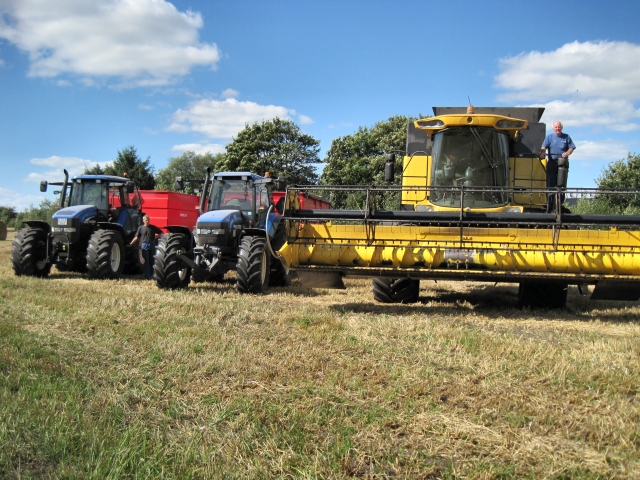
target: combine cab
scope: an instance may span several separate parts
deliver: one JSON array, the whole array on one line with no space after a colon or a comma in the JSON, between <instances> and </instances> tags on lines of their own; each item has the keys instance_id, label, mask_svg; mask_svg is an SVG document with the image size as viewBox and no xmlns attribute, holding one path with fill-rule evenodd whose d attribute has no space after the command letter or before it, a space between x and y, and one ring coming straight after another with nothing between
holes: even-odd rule
<instances>
[{"instance_id":1,"label":"combine cab","mask_svg":"<svg viewBox=\"0 0 640 480\"><path fill-rule=\"evenodd\" d=\"M52 265L56 265L59 270L85 272L92 278L118 278L123 273L139 273L139 262L136 249L124 247L129 244L142 220L138 193L133 181L123 177L99 175L81 175L70 180L66 169L64 182L50 184L61 186L60 199L61 209L54 213L51 224L43 221L25 221L28 226L17 233L12 246L12 265L16 275L44 277L49 275ZM44 193L47 189L48 183L43 181L40 188Z\"/></svg>"},{"instance_id":2,"label":"combine cab","mask_svg":"<svg viewBox=\"0 0 640 480\"><path fill-rule=\"evenodd\" d=\"M519 306L561 308L565 306L568 285L595 285L591 299L636 300L640 297L640 216L572 214L564 207L547 212L548 196L555 197L554 205L562 205L564 199L602 195L634 195L638 192L609 192L593 189L546 188L545 161L538 158L546 127L539 121L544 108L478 108L472 113L463 108L434 108L435 116L408 124L407 150L403 163L402 186L314 186L288 188L284 218L287 226L287 244L278 252L288 267L295 271L305 285L328 288L344 288L342 276L373 277L373 295L378 302L417 302L420 279L464 280L519 283ZM360 208L348 210L320 210L302 207L298 199L301 191L312 190L327 196L341 196ZM395 165L395 155L387 155L386 180L392 182Z\"/></svg>"}]
</instances>

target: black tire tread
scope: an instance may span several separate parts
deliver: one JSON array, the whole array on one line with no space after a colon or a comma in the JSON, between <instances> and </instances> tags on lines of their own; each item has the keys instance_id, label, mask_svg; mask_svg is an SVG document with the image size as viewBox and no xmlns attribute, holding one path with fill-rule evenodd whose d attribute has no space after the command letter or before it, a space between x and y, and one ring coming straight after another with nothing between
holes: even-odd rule
<instances>
[{"instance_id":1,"label":"black tire tread","mask_svg":"<svg viewBox=\"0 0 640 480\"><path fill-rule=\"evenodd\" d=\"M236 271L236 282L239 293L263 293L268 289L270 272L270 266L267 265L265 278L263 282L262 275L262 258L266 259L267 263L270 263L270 254L263 255L266 249L266 239L261 237L244 236L241 241L238 252Z\"/></svg>"},{"instance_id":2,"label":"black tire tread","mask_svg":"<svg viewBox=\"0 0 640 480\"><path fill-rule=\"evenodd\" d=\"M123 268L125 261L125 252L124 243L121 234L114 230L98 229L91 236L87 250L87 272L90 278L109 279L114 279L119 278L122 274ZM111 257L112 245L118 242L120 249L120 263L114 272L111 267Z\"/></svg>"},{"instance_id":3,"label":"black tire tread","mask_svg":"<svg viewBox=\"0 0 640 480\"><path fill-rule=\"evenodd\" d=\"M381 277L373 279L373 295L375 300L382 303L414 303L418 301L419 297L419 280L416 280L408 278L396 279Z\"/></svg>"},{"instance_id":4,"label":"black tire tread","mask_svg":"<svg viewBox=\"0 0 640 480\"><path fill-rule=\"evenodd\" d=\"M185 250L184 247L186 240L184 235L179 233L170 233L161 237L156 249L156 253L154 259L154 272L153 277L158 287L162 289L183 289L188 287L192 276L191 267L183 265L182 261L177 256L179 250ZM181 271L186 268L186 274L181 279Z\"/></svg>"},{"instance_id":5,"label":"black tire tread","mask_svg":"<svg viewBox=\"0 0 640 480\"><path fill-rule=\"evenodd\" d=\"M46 254L46 243L48 240L46 232L39 228L26 228L18 231L12 243L11 255L12 265L16 276L33 276L43 278L47 277L50 273L52 265L48 260L43 267L38 267L39 261L43 259Z\"/></svg>"}]
</instances>

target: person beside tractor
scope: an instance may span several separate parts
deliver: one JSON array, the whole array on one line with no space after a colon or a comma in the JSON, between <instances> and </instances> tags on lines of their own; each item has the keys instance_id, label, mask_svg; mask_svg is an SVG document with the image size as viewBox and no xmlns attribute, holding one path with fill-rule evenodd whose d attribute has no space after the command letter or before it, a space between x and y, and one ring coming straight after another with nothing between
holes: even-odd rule
<instances>
[{"instance_id":1,"label":"person beside tractor","mask_svg":"<svg viewBox=\"0 0 640 480\"><path fill-rule=\"evenodd\" d=\"M143 224L138 228L136 233L130 244L132 247L136 242L140 241L140 248L142 257L141 262L143 265L145 279L151 279L153 275L153 258L156 240L159 235L158 228L150 224L150 219L148 215L143 215Z\"/></svg>"},{"instance_id":2,"label":"person beside tractor","mask_svg":"<svg viewBox=\"0 0 640 480\"><path fill-rule=\"evenodd\" d=\"M559 182L558 174L561 167L568 169L568 157L577 148L569 135L562 132L563 128L563 124L559 121L553 122L553 129L554 133L547 135L541 147L540 159L544 159L548 148L548 158L546 166L546 188L566 187L566 177ZM550 212L554 209L555 201L555 195L549 192L547 204L547 211Z\"/></svg>"}]
</instances>

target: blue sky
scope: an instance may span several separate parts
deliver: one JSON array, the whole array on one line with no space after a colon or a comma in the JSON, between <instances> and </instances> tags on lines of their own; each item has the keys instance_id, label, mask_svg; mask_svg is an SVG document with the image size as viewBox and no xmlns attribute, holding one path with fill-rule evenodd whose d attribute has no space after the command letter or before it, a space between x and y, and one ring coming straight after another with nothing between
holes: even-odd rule
<instances>
[{"instance_id":1,"label":"blue sky","mask_svg":"<svg viewBox=\"0 0 640 480\"><path fill-rule=\"evenodd\" d=\"M149 157L156 172L185 150L221 152L244 125L278 116L293 119L304 131L321 141L321 159L334 139L395 115L430 115L432 106L464 106L469 96L475 106L545 106L547 126L559 118L578 146L571 160L569 187L592 187L605 165L640 149L640 28L640 2L634 1L445 1L353 1L55 0L0 0L0 204L23 209L53 195L39 193L39 180L60 181L63 167L75 175L98 163L103 165L115 158L117 151L133 144L142 158Z\"/></svg>"}]
</instances>

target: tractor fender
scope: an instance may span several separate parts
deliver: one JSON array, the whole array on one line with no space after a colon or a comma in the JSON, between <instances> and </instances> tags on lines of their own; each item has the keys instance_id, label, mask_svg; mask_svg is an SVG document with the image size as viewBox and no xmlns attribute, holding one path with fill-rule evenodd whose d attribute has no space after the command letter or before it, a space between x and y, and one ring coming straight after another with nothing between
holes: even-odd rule
<instances>
[{"instance_id":1,"label":"tractor fender","mask_svg":"<svg viewBox=\"0 0 640 480\"><path fill-rule=\"evenodd\" d=\"M97 229L111 230L119 232L124 240L126 235L125 234L124 228L120 225L116 223L108 222L97 222L96 225Z\"/></svg>"},{"instance_id":2,"label":"tractor fender","mask_svg":"<svg viewBox=\"0 0 640 480\"><path fill-rule=\"evenodd\" d=\"M22 222L32 228L39 228L43 230L48 234L51 232L51 228L50 224L44 221L36 220L27 220L29 221L24 221Z\"/></svg>"},{"instance_id":3,"label":"tractor fender","mask_svg":"<svg viewBox=\"0 0 640 480\"><path fill-rule=\"evenodd\" d=\"M187 227L183 226L172 225L163 227L171 233L176 233L185 235L185 237L189 239L189 245L188 245L190 252L194 248L196 244L194 236L192 231Z\"/></svg>"},{"instance_id":4,"label":"tractor fender","mask_svg":"<svg viewBox=\"0 0 640 480\"><path fill-rule=\"evenodd\" d=\"M266 233L264 229L258 228L245 228L244 227L242 236L266 237Z\"/></svg>"}]
</instances>

